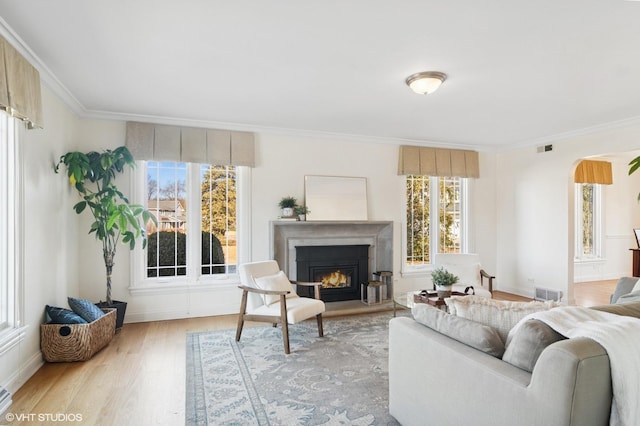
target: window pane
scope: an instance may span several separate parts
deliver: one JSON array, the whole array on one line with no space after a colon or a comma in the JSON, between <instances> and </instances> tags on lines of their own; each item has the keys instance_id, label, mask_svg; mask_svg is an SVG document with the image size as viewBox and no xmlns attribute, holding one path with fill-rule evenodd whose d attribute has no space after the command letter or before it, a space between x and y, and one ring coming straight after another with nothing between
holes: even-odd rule
<instances>
[{"instance_id":1,"label":"window pane","mask_svg":"<svg viewBox=\"0 0 640 426\"><path fill-rule=\"evenodd\" d=\"M441 253L460 253L460 248L461 209L461 199L460 195L461 179L456 177L450 178L441 177L439 180L439 242L438 251Z\"/></svg>"},{"instance_id":2,"label":"window pane","mask_svg":"<svg viewBox=\"0 0 640 426\"><path fill-rule=\"evenodd\" d=\"M201 213L202 247L201 269L203 275L231 273L235 273L237 264L236 225L236 187L236 171L234 167L228 166L219 166L201 165Z\"/></svg>"},{"instance_id":3,"label":"window pane","mask_svg":"<svg viewBox=\"0 0 640 426\"><path fill-rule=\"evenodd\" d=\"M151 221L147 226L148 237L147 260L147 277L186 275L187 213L186 193L187 175L187 164L171 162L148 162L146 188L148 210L156 217L158 223L157 228Z\"/></svg>"},{"instance_id":4,"label":"window pane","mask_svg":"<svg viewBox=\"0 0 640 426\"><path fill-rule=\"evenodd\" d=\"M429 176L417 176L409 175L406 179L407 213L407 256L406 263L410 265L417 265L429 263L430 259L429 254L430 235L429 230L429 211L430 205L429 180Z\"/></svg>"},{"instance_id":5,"label":"window pane","mask_svg":"<svg viewBox=\"0 0 640 426\"><path fill-rule=\"evenodd\" d=\"M591 256L595 255L594 248L594 184L583 184L582 187L582 255L587 256Z\"/></svg>"}]
</instances>

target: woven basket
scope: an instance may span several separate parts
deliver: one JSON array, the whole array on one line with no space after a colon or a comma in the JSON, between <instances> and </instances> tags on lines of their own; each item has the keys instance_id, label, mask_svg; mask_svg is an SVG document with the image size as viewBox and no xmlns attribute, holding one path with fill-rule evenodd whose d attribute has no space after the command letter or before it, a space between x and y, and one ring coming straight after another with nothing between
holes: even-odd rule
<instances>
[{"instance_id":1,"label":"woven basket","mask_svg":"<svg viewBox=\"0 0 640 426\"><path fill-rule=\"evenodd\" d=\"M63 362L84 361L89 359L112 340L115 333L116 309L102 309L106 315L88 324L41 324L41 348L44 360L48 362Z\"/></svg>"}]
</instances>

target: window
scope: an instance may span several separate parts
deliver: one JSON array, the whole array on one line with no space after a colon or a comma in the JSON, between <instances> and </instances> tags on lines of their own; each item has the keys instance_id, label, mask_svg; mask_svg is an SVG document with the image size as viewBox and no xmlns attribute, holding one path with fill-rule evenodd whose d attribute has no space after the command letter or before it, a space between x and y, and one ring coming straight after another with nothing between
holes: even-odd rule
<instances>
[{"instance_id":1,"label":"window","mask_svg":"<svg viewBox=\"0 0 640 426\"><path fill-rule=\"evenodd\" d=\"M246 175L251 171L246 167L222 166L177 162L139 161L137 187L144 189L144 200L148 209L157 219L157 226L152 223L147 224L148 243L145 251L134 263L136 271L141 271L137 281L151 286L169 283L205 283L209 281L235 280L239 260L247 251L247 247L238 246L239 225L243 220L239 215L242 202L241 192L248 192Z\"/></svg>"},{"instance_id":2,"label":"window","mask_svg":"<svg viewBox=\"0 0 640 426\"><path fill-rule=\"evenodd\" d=\"M576 198L575 202L576 206L575 210L576 214L575 222L576 228L575 233L576 237L575 258L585 260L599 258L602 256L601 247L602 185L598 184L585 184L576 184Z\"/></svg>"},{"instance_id":3,"label":"window","mask_svg":"<svg viewBox=\"0 0 640 426\"><path fill-rule=\"evenodd\" d=\"M22 335L25 331L20 329L20 306L21 295L20 258L19 235L21 227L19 222L21 205L20 204L20 170L17 121L4 113L0 113L0 234L3 238L0 238L0 353L4 352L6 345L13 345Z\"/></svg>"},{"instance_id":4,"label":"window","mask_svg":"<svg viewBox=\"0 0 640 426\"><path fill-rule=\"evenodd\" d=\"M407 175L406 180L406 195L407 205L405 270L417 270L431 263L431 253L458 253L466 251L465 230L467 179L455 177L434 177L415 175Z\"/></svg>"}]
</instances>

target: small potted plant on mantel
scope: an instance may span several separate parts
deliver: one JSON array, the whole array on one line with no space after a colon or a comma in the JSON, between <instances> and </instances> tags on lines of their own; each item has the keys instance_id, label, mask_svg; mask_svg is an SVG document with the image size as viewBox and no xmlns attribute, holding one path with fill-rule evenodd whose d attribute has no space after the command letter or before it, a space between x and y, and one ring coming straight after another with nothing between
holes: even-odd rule
<instances>
[{"instance_id":1,"label":"small potted plant on mantel","mask_svg":"<svg viewBox=\"0 0 640 426\"><path fill-rule=\"evenodd\" d=\"M443 298L450 296L452 287L458 280L457 276L447 271L443 266L432 271L431 275L433 283L438 293L438 297Z\"/></svg>"},{"instance_id":2,"label":"small potted plant on mantel","mask_svg":"<svg viewBox=\"0 0 640 426\"><path fill-rule=\"evenodd\" d=\"M294 212L298 217L300 221L305 221L306 219L306 215L311 212L310 211L306 206L302 206L296 205L294 208Z\"/></svg>"},{"instance_id":3,"label":"small potted plant on mantel","mask_svg":"<svg viewBox=\"0 0 640 426\"><path fill-rule=\"evenodd\" d=\"M294 209L297 205L297 201L295 197L290 196L286 196L281 199L278 206L282 209L282 217L285 218L294 217Z\"/></svg>"},{"instance_id":4,"label":"small potted plant on mantel","mask_svg":"<svg viewBox=\"0 0 640 426\"><path fill-rule=\"evenodd\" d=\"M70 184L76 189L82 200L74 205L75 212L79 214L86 210L90 211L94 219L88 234L95 233L95 238L102 242L103 257L106 270L106 301L96 304L101 307L116 307L117 311L116 329L122 327L127 302L113 301L111 293L111 277L117 245L120 241L128 245L130 249L134 249L136 239L141 238L144 249L147 241L145 229L147 222L152 221L157 225L156 218L141 205L131 204L114 183L115 175L123 172L126 167L135 168L135 162L130 152L124 145L113 150L106 150L100 153L93 151L87 153L69 152L61 156L54 169L57 174L61 165L66 168Z\"/></svg>"}]
</instances>

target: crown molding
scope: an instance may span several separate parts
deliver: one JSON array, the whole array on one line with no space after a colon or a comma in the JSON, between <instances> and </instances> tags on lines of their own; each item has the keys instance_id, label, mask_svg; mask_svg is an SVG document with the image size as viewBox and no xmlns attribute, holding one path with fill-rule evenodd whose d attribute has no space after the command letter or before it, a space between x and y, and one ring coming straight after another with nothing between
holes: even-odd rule
<instances>
[{"instance_id":1,"label":"crown molding","mask_svg":"<svg viewBox=\"0 0 640 426\"><path fill-rule=\"evenodd\" d=\"M52 91L77 115L82 117L86 113L86 109L74 95L66 88L49 68L45 64L4 20L0 16L0 34L22 55L38 70L42 82Z\"/></svg>"}]
</instances>

